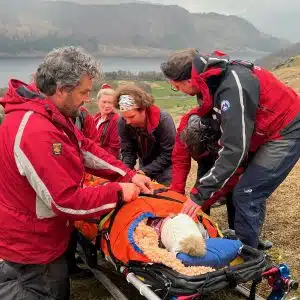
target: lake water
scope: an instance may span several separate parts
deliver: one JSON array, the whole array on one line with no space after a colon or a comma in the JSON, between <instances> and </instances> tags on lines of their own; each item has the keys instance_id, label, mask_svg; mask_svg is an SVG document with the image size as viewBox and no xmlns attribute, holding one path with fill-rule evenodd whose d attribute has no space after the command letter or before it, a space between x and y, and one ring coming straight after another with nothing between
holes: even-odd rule
<instances>
[{"instance_id":1,"label":"lake water","mask_svg":"<svg viewBox=\"0 0 300 300\"><path fill-rule=\"evenodd\" d=\"M0 58L0 88L6 87L8 82L9 78L15 78L27 82L30 80L31 76L35 71L43 58ZM103 72L108 72L122 70L126 71L130 71L136 73L144 71L160 71L160 65L164 59L160 58L134 58L112 57L101 57L103 58L98 58ZM254 60L258 57L239 57L242 59Z\"/></svg>"},{"instance_id":2,"label":"lake water","mask_svg":"<svg viewBox=\"0 0 300 300\"><path fill-rule=\"evenodd\" d=\"M0 88L7 86L8 78L15 78L26 82L30 80L31 74L36 70L42 59L43 58L0 58ZM135 73L145 71L160 71L160 65L163 59L153 58L133 58L111 57L98 58L103 72L108 72L121 70L134 72Z\"/></svg>"}]
</instances>

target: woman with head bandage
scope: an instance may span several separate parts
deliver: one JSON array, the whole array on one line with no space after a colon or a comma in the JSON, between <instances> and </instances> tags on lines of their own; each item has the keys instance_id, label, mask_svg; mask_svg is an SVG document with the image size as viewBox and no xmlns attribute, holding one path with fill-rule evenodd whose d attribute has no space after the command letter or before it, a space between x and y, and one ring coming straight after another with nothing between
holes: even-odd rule
<instances>
[{"instance_id":1,"label":"woman with head bandage","mask_svg":"<svg viewBox=\"0 0 300 300\"><path fill-rule=\"evenodd\" d=\"M137 158L139 159L139 172L146 175L160 183L168 185L171 181L171 156L175 140L176 129L172 117L166 112L161 110L154 104L154 100L152 96L141 89L134 85L126 85L121 87L116 91L115 98L115 104L121 115L118 126L121 140L121 154L123 162L132 169L135 167Z\"/></svg>"}]
</instances>

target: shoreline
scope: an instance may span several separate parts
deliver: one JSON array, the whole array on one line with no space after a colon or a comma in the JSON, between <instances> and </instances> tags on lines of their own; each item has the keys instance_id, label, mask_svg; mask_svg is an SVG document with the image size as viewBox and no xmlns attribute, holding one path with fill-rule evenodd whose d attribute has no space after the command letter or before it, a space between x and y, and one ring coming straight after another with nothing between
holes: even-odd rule
<instances>
[{"instance_id":1,"label":"shoreline","mask_svg":"<svg viewBox=\"0 0 300 300\"><path fill-rule=\"evenodd\" d=\"M95 58L107 57L118 58L143 59L163 59L167 58L169 54L176 50L172 49L156 49L158 48L149 49L121 48L104 51L90 52ZM245 51L239 49L235 50L224 49L223 52L227 53L231 57L239 57L242 59L251 59L255 60L264 57L270 53L264 52L254 51L250 49ZM0 53L0 59L25 59L44 58L48 52L26 52L17 54L5 53Z\"/></svg>"},{"instance_id":2,"label":"shoreline","mask_svg":"<svg viewBox=\"0 0 300 300\"><path fill-rule=\"evenodd\" d=\"M167 58L168 54L174 50L163 50L159 51L145 50L141 50L127 51L97 52L88 52L96 58L107 57L119 58L146 59L163 59ZM7 53L0 53L0 59L16 59L20 58L21 59L40 58L44 58L47 53L50 53L48 52L42 52L28 53L24 52L26 53L15 54Z\"/></svg>"},{"instance_id":3,"label":"shoreline","mask_svg":"<svg viewBox=\"0 0 300 300\"><path fill-rule=\"evenodd\" d=\"M163 59L167 57L167 55L145 56L146 55L126 55L118 54L114 55L108 54L107 55L103 54L100 54L90 53L96 58L110 57L117 58L121 58L140 59ZM29 59L44 58L45 56L48 52L47 53L34 55L29 54L13 55L9 54L5 55L4 54L0 54L0 59Z\"/></svg>"}]
</instances>

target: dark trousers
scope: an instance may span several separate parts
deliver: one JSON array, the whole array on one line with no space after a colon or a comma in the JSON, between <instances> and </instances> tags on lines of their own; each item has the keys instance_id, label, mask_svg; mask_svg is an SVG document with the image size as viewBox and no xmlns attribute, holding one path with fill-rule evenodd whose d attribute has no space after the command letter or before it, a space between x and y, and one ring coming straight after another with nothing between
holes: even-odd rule
<instances>
[{"instance_id":1,"label":"dark trousers","mask_svg":"<svg viewBox=\"0 0 300 300\"><path fill-rule=\"evenodd\" d=\"M30 265L15 263L4 261L0 261L0 299L3 300L68 300L70 296L70 286L66 261L64 256L62 256L49 264L39 265Z\"/></svg>"},{"instance_id":2,"label":"dark trousers","mask_svg":"<svg viewBox=\"0 0 300 300\"><path fill-rule=\"evenodd\" d=\"M67 263L68 269L69 274L71 274L75 271L77 267L76 256L75 257L77 246L77 235L78 233L75 227L71 234L68 247L65 254Z\"/></svg>"},{"instance_id":3,"label":"dark trousers","mask_svg":"<svg viewBox=\"0 0 300 300\"><path fill-rule=\"evenodd\" d=\"M157 175L150 179L156 180L155 181L166 186L169 186L171 183L172 176L172 172L171 167L170 168L166 168L163 172Z\"/></svg>"},{"instance_id":4,"label":"dark trousers","mask_svg":"<svg viewBox=\"0 0 300 300\"><path fill-rule=\"evenodd\" d=\"M233 202L235 209L234 229L237 236L242 242L252 247L257 248L258 244L258 238L264 221L265 215L266 200L283 181L287 176L299 159L300 153L300 139L296 140L281 140L271 141L261 146L249 164L244 174L234 190L233 195Z\"/></svg>"}]
</instances>

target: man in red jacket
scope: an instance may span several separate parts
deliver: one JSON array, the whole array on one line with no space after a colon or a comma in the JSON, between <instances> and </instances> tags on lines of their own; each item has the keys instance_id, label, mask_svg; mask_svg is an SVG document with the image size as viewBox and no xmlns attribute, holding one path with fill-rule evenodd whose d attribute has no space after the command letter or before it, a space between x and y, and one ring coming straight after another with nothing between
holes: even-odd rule
<instances>
[{"instance_id":1,"label":"man in red jacket","mask_svg":"<svg viewBox=\"0 0 300 300\"><path fill-rule=\"evenodd\" d=\"M253 158L247 167L244 174L234 190L233 195L233 201L235 208L235 222L234 227L237 235L244 243L256 248L258 244L258 238L264 217L266 200L286 177L297 162L300 154L300 98L297 93L274 77L271 73L250 63L236 60L231 62L227 56L219 52L215 52L211 55L202 55L194 49L187 49L170 54L167 62L162 64L162 70L174 88L190 95L196 95L199 105L199 113L204 119L217 121L222 134L219 141L221 147L218 158L213 165L198 181L192 191L194 201L190 200L185 204L183 212L192 216L221 189L225 186L244 160L249 151L253 153Z\"/></svg>"},{"instance_id":2,"label":"man in red jacket","mask_svg":"<svg viewBox=\"0 0 300 300\"><path fill-rule=\"evenodd\" d=\"M93 79L100 74L95 60L78 47L67 47L51 51L39 66L34 78L38 89L43 95L31 90L26 84L17 80L11 80L8 85L8 90L2 102L5 108L6 117L0 128L0 259L0 299L68 299L69 284L67 268L64 255L68 245L73 221L99 217L113 209L118 201L130 201L136 198L139 191L150 192L150 179L134 172L83 135L74 125L71 119L78 116L81 107L91 91ZM82 188L85 169L90 173L116 181L97 188Z\"/></svg>"}]
</instances>

